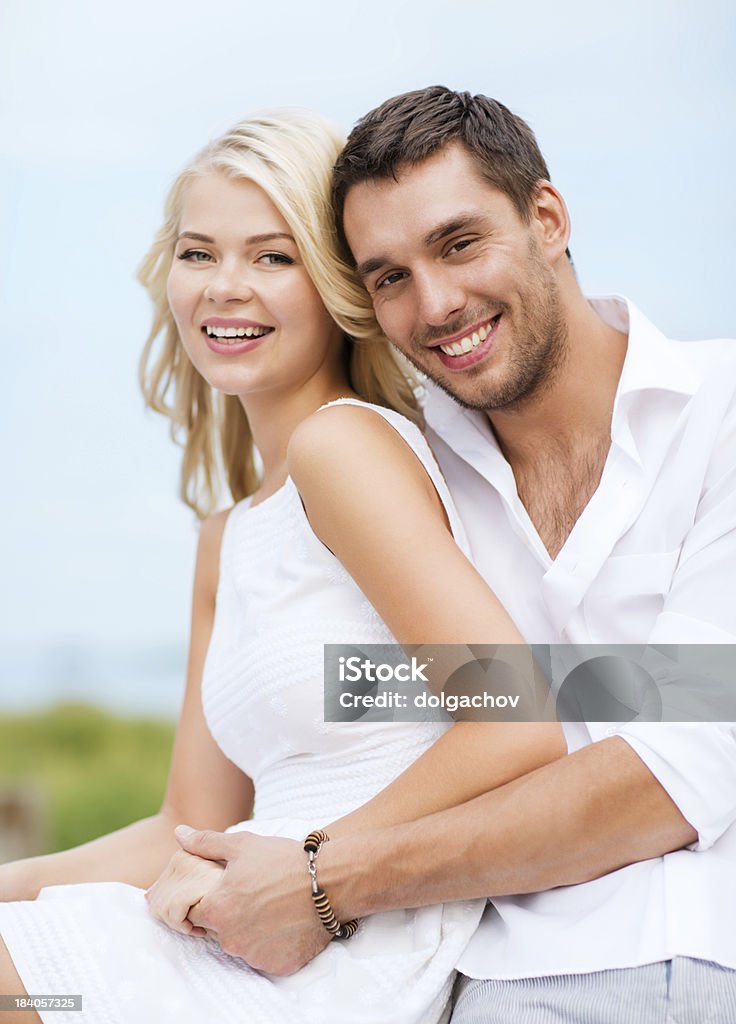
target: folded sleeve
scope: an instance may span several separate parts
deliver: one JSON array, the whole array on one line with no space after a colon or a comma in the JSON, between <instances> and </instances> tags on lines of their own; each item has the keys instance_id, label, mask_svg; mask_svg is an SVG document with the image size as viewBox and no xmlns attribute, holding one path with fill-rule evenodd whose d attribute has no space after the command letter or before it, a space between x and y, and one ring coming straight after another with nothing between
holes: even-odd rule
<instances>
[{"instance_id":1,"label":"folded sleeve","mask_svg":"<svg viewBox=\"0 0 736 1024\"><path fill-rule=\"evenodd\" d=\"M698 840L689 848L701 851L712 846L736 819L736 727L735 723L707 724L645 722L622 724L613 730L592 722L589 728L594 740L601 739L614 733L621 736L634 750L673 800L684 817L698 833Z\"/></svg>"}]
</instances>

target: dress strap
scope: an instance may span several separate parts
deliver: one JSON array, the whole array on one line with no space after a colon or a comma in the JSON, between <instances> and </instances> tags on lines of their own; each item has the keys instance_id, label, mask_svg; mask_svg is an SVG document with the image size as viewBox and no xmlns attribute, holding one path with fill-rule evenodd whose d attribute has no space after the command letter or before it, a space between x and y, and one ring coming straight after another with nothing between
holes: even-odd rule
<instances>
[{"instance_id":1,"label":"dress strap","mask_svg":"<svg viewBox=\"0 0 736 1024\"><path fill-rule=\"evenodd\" d=\"M395 410L353 398L339 398L323 405L316 411L339 405L351 405L368 409L383 417L403 439L421 463L433 484L447 515L453 537L466 556L470 557L470 548L465 529L460 518L446 482L428 442L416 424Z\"/></svg>"}]
</instances>

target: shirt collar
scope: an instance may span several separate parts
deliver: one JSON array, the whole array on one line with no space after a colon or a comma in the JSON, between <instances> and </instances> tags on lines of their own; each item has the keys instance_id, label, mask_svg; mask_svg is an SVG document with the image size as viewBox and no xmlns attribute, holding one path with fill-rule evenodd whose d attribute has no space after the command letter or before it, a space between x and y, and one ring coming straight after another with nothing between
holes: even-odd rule
<instances>
[{"instance_id":1,"label":"shirt collar","mask_svg":"<svg viewBox=\"0 0 736 1024\"><path fill-rule=\"evenodd\" d=\"M587 299L595 312L609 325L627 334L628 340L626 354L614 401L611 425L611 440L641 468L642 458L632 427L632 410L652 392L668 392L682 396L686 405L700 383L700 376L679 343L670 340L650 322L636 306L624 297L612 295L603 297L594 297Z\"/></svg>"},{"instance_id":2,"label":"shirt collar","mask_svg":"<svg viewBox=\"0 0 736 1024\"><path fill-rule=\"evenodd\" d=\"M607 323L628 336L627 351L616 395L616 405L623 396L639 391L654 390L664 390L691 396L697 389L700 382L692 364L680 347L680 343L675 343L662 334L633 303L621 296L590 297L588 301L596 313Z\"/></svg>"}]
</instances>

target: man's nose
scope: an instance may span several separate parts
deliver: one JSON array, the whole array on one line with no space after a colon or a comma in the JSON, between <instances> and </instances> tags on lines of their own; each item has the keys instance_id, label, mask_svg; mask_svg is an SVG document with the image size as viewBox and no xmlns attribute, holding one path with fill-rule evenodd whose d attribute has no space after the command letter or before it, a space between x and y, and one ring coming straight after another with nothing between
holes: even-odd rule
<instances>
[{"instance_id":1,"label":"man's nose","mask_svg":"<svg viewBox=\"0 0 736 1024\"><path fill-rule=\"evenodd\" d=\"M216 303L225 303L229 301L246 301L253 297L253 290L248 275L239 262L224 260L216 266L208 281L204 293L204 297Z\"/></svg>"},{"instance_id":2,"label":"man's nose","mask_svg":"<svg viewBox=\"0 0 736 1024\"><path fill-rule=\"evenodd\" d=\"M438 268L415 275L415 286L417 294L419 316L428 326L441 326L464 309L466 302L466 297L464 291L443 268Z\"/></svg>"}]
</instances>

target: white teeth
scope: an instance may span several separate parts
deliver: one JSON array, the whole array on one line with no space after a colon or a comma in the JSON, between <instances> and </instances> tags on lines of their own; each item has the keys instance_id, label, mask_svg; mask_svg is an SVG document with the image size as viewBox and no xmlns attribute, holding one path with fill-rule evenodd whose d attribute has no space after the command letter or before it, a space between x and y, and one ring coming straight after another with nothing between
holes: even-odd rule
<instances>
[{"instance_id":1,"label":"white teeth","mask_svg":"<svg viewBox=\"0 0 736 1024\"><path fill-rule=\"evenodd\" d=\"M253 326L245 327L227 327L207 325L205 327L208 336L216 338L220 340L224 339L252 337L260 337L269 332L270 328Z\"/></svg>"},{"instance_id":2,"label":"white teeth","mask_svg":"<svg viewBox=\"0 0 736 1024\"><path fill-rule=\"evenodd\" d=\"M490 333L494 324L493 322L481 327L476 331L460 340L447 345L439 345L441 351L448 355L456 356L466 354L479 346L487 337Z\"/></svg>"}]
</instances>

